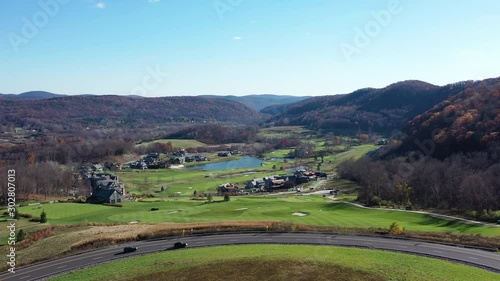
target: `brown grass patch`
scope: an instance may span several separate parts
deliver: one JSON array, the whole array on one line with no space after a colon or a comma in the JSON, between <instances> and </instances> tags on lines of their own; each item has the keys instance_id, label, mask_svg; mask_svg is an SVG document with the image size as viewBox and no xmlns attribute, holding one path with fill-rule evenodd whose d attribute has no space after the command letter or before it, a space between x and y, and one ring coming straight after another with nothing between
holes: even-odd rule
<instances>
[{"instance_id":1,"label":"brown grass patch","mask_svg":"<svg viewBox=\"0 0 500 281\"><path fill-rule=\"evenodd\" d=\"M169 280L184 281L194 281L198 280L203 281L229 280L236 281L262 281L266 280L279 281L297 281L301 280L328 281L332 280L343 281L382 281L384 278L375 274L334 265L309 262L302 262L286 260L269 261L249 260L235 260L235 261L219 264L210 264L193 267L189 267L173 270L168 270L127 280L134 281L140 281L144 280L157 281L165 281Z\"/></svg>"}]
</instances>

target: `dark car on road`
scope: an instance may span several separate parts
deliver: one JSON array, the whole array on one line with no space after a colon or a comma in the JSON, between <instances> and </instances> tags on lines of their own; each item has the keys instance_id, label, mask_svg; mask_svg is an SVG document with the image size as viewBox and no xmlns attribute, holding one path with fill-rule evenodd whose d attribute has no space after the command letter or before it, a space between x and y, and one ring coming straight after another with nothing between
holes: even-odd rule
<instances>
[{"instance_id":1,"label":"dark car on road","mask_svg":"<svg viewBox=\"0 0 500 281\"><path fill-rule=\"evenodd\" d=\"M176 249L183 248L187 247L188 244L183 242L175 242L173 248Z\"/></svg>"},{"instance_id":2,"label":"dark car on road","mask_svg":"<svg viewBox=\"0 0 500 281\"><path fill-rule=\"evenodd\" d=\"M139 248L135 247L125 247L123 250L124 253L127 253L134 252Z\"/></svg>"}]
</instances>

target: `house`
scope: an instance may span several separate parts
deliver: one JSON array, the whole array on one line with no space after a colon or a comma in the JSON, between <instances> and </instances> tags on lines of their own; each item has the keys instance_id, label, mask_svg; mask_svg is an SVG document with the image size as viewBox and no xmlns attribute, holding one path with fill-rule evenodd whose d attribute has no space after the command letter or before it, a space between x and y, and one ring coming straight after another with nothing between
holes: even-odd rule
<instances>
[{"instance_id":1,"label":"house","mask_svg":"<svg viewBox=\"0 0 500 281\"><path fill-rule=\"evenodd\" d=\"M245 189L260 189L265 187L265 181L262 179L254 179L246 183Z\"/></svg>"},{"instance_id":2,"label":"house","mask_svg":"<svg viewBox=\"0 0 500 281\"><path fill-rule=\"evenodd\" d=\"M208 160L207 157L196 155L195 157L194 155L194 160L198 162L201 161L206 161Z\"/></svg>"},{"instance_id":3,"label":"house","mask_svg":"<svg viewBox=\"0 0 500 281\"><path fill-rule=\"evenodd\" d=\"M219 185L217 189L217 192L219 196L226 195L238 195L242 194L242 190L238 189L240 188L234 184L230 183L226 183L226 184Z\"/></svg>"},{"instance_id":4,"label":"house","mask_svg":"<svg viewBox=\"0 0 500 281\"><path fill-rule=\"evenodd\" d=\"M179 151L172 153L176 156L180 156L179 157L187 155L186 154L186 153L185 149L182 149L182 147Z\"/></svg>"},{"instance_id":5,"label":"house","mask_svg":"<svg viewBox=\"0 0 500 281\"><path fill-rule=\"evenodd\" d=\"M227 151L225 152L219 152L218 155L220 157L227 157L231 156L231 152Z\"/></svg>"},{"instance_id":6,"label":"house","mask_svg":"<svg viewBox=\"0 0 500 281\"><path fill-rule=\"evenodd\" d=\"M171 157L170 160L171 163L174 164L183 164L185 160L184 157Z\"/></svg>"},{"instance_id":7,"label":"house","mask_svg":"<svg viewBox=\"0 0 500 281\"><path fill-rule=\"evenodd\" d=\"M124 184L119 182L119 180L118 176L114 175L104 174L95 174L90 177L91 190L91 194L98 190L109 190L114 189L118 191L121 195L125 195L125 188Z\"/></svg>"},{"instance_id":8,"label":"house","mask_svg":"<svg viewBox=\"0 0 500 281\"><path fill-rule=\"evenodd\" d=\"M105 204L103 203L114 204L121 203L122 201L122 194L121 194L115 189L103 189L99 188L92 193L90 197L88 197L86 201L87 203L98 204Z\"/></svg>"},{"instance_id":9,"label":"house","mask_svg":"<svg viewBox=\"0 0 500 281\"><path fill-rule=\"evenodd\" d=\"M118 171L122 170L123 166L121 163L115 163L105 162L104 165L105 168L111 171Z\"/></svg>"},{"instance_id":10,"label":"house","mask_svg":"<svg viewBox=\"0 0 500 281\"><path fill-rule=\"evenodd\" d=\"M97 163L93 163L91 167L94 172L103 172L103 168L101 164Z\"/></svg>"},{"instance_id":11,"label":"house","mask_svg":"<svg viewBox=\"0 0 500 281\"><path fill-rule=\"evenodd\" d=\"M156 152L152 152L150 153L149 153L147 157L151 158L158 159L160 155L158 155L160 154Z\"/></svg>"},{"instance_id":12,"label":"house","mask_svg":"<svg viewBox=\"0 0 500 281\"><path fill-rule=\"evenodd\" d=\"M194 162L195 160L195 158L191 156L186 156L184 159L185 162Z\"/></svg>"},{"instance_id":13,"label":"house","mask_svg":"<svg viewBox=\"0 0 500 281\"><path fill-rule=\"evenodd\" d=\"M143 170L148 169L148 164L145 163L147 162L145 162L141 160L136 162L130 163L130 168L139 169Z\"/></svg>"}]
</instances>

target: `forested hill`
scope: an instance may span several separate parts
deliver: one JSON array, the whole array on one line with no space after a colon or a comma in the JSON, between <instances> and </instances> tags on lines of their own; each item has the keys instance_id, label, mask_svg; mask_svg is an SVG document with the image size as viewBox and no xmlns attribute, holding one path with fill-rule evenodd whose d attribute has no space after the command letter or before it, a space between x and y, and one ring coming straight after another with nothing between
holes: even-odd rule
<instances>
[{"instance_id":1,"label":"forested hill","mask_svg":"<svg viewBox=\"0 0 500 281\"><path fill-rule=\"evenodd\" d=\"M269 106L289 104L303 100L310 97L304 96L277 95L267 94L260 95L233 96L229 95L225 96L207 95L203 95L199 97L218 98L230 100L234 101L239 102L257 111L259 111Z\"/></svg>"},{"instance_id":2,"label":"forested hill","mask_svg":"<svg viewBox=\"0 0 500 281\"><path fill-rule=\"evenodd\" d=\"M61 95L43 91L29 91L31 92L27 92L16 95L14 94L0 94L0 98L16 99L21 100L36 100L47 99L57 97L62 97L66 95Z\"/></svg>"},{"instance_id":3,"label":"forested hill","mask_svg":"<svg viewBox=\"0 0 500 281\"><path fill-rule=\"evenodd\" d=\"M17 100L0 98L0 124L7 126L42 128L58 126L120 126L124 125L131 126L138 126L159 124L169 122L187 122L200 123L221 122L250 123L259 122L261 114L240 103L223 99L218 99L195 97L172 97L150 98L138 98L119 96L68 96L57 98L38 100Z\"/></svg>"},{"instance_id":4,"label":"forested hill","mask_svg":"<svg viewBox=\"0 0 500 281\"><path fill-rule=\"evenodd\" d=\"M407 121L431 108L435 105L475 84L471 81L452 84L441 87L420 81L404 81L393 84L381 89L367 88L358 90L349 94L315 97L287 106L283 112L268 120L277 125L301 125L316 129L323 129L329 131L345 132L370 131L384 133L389 133L394 130L399 130ZM265 110L273 110L269 108Z\"/></svg>"},{"instance_id":5,"label":"forested hill","mask_svg":"<svg viewBox=\"0 0 500 281\"><path fill-rule=\"evenodd\" d=\"M407 135L397 152L402 153L409 151L419 150L424 153L441 159L457 152L468 152L490 150L500 146L500 77L477 82L460 93L438 104L431 109L411 120L403 130Z\"/></svg>"}]
</instances>

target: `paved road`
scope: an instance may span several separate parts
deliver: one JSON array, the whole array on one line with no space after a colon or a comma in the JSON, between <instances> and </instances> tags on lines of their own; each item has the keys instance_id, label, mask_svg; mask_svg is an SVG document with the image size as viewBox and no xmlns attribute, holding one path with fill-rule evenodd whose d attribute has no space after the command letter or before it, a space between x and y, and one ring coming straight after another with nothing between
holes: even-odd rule
<instances>
[{"instance_id":1,"label":"paved road","mask_svg":"<svg viewBox=\"0 0 500 281\"><path fill-rule=\"evenodd\" d=\"M164 250L170 250L174 242L181 240L188 243L189 247L197 247L223 245L244 244L312 244L363 247L420 254L463 262L473 266L481 267L500 272L500 255L486 251L407 240L373 237L303 233L239 233L204 236L192 236L181 238L170 238L159 240L141 241L84 253L33 265L18 269L15 273L8 273L0 274L0 280L9 281L19 281L38 280L42 278L88 266L96 265L103 262L137 255L156 252ZM140 248L135 252L124 254L122 250L124 246L136 246ZM320 252L317 258L321 258Z\"/></svg>"}]
</instances>

